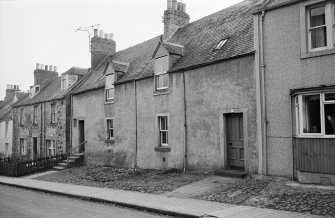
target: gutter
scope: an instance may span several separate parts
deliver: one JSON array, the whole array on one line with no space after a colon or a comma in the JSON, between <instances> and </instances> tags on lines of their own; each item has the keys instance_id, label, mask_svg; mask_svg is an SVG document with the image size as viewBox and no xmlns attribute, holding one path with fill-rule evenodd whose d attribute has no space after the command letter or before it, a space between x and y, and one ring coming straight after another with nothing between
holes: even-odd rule
<instances>
[{"instance_id":1,"label":"gutter","mask_svg":"<svg viewBox=\"0 0 335 218\"><path fill-rule=\"evenodd\" d=\"M213 61L199 64L190 66L189 67L181 68L169 71L167 72L170 73L180 73L189 70L197 68L206 66L231 60L243 57L248 56L255 54L255 51L251 51L244 54L231 57L223 59ZM151 76L147 76L136 79L132 79L114 83L114 85L119 85L133 82L134 81L144 80L145 79L152 78L155 76L153 75L149 75Z\"/></svg>"}]
</instances>

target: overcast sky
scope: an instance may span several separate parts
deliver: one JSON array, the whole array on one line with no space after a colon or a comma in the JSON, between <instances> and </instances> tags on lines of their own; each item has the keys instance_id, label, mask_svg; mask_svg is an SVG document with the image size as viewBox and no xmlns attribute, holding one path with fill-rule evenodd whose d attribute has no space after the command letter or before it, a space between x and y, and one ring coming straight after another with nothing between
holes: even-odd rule
<instances>
[{"instance_id":1,"label":"overcast sky","mask_svg":"<svg viewBox=\"0 0 335 218\"><path fill-rule=\"evenodd\" d=\"M0 0L0 99L4 98L7 84L20 85L21 90L26 91L33 83L33 72L37 63L57 66L59 75L73 66L84 67L90 67L90 57L88 39L88 33L84 31L74 31L80 27L88 27L99 24L98 29L102 29L106 33L113 33L117 51L124 49L128 47L162 34L163 30L162 15L167 6L166 0ZM187 4L186 9L191 18L191 22L242 1L243 0L183 0Z\"/></svg>"}]
</instances>

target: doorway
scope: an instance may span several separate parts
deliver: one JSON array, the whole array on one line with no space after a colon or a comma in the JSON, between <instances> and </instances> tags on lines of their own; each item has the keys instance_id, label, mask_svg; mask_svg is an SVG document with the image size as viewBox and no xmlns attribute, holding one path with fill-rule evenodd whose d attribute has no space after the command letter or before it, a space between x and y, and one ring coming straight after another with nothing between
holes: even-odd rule
<instances>
[{"instance_id":1,"label":"doorway","mask_svg":"<svg viewBox=\"0 0 335 218\"><path fill-rule=\"evenodd\" d=\"M37 137L33 137L33 159L36 159L38 155L37 152Z\"/></svg>"},{"instance_id":2,"label":"doorway","mask_svg":"<svg viewBox=\"0 0 335 218\"><path fill-rule=\"evenodd\" d=\"M244 137L243 118L243 114L241 113L234 113L232 114L227 114L227 129L226 136L227 134L228 160L228 168L234 170L244 170L245 167L244 162Z\"/></svg>"},{"instance_id":3,"label":"doorway","mask_svg":"<svg viewBox=\"0 0 335 218\"><path fill-rule=\"evenodd\" d=\"M79 152L81 153L85 152L85 143L84 145L85 137L85 133L84 120L79 120L78 124L79 128Z\"/></svg>"}]
</instances>

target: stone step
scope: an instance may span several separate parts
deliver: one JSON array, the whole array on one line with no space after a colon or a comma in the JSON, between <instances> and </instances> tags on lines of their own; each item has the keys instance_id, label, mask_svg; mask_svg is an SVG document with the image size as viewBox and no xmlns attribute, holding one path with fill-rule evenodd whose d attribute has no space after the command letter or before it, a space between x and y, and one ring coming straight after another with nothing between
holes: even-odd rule
<instances>
[{"instance_id":1,"label":"stone step","mask_svg":"<svg viewBox=\"0 0 335 218\"><path fill-rule=\"evenodd\" d=\"M54 169L52 170L60 171L66 168L60 166L56 166L52 168Z\"/></svg>"},{"instance_id":2,"label":"stone step","mask_svg":"<svg viewBox=\"0 0 335 218\"><path fill-rule=\"evenodd\" d=\"M67 163L61 162L63 163L59 163L58 166L65 167L69 166L68 165Z\"/></svg>"},{"instance_id":3,"label":"stone step","mask_svg":"<svg viewBox=\"0 0 335 218\"><path fill-rule=\"evenodd\" d=\"M78 156L70 156L69 159L72 160L76 160L81 158Z\"/></svg>"},{"instance_id":4,"label":"stone step","mask_svg":"<svg viewBox=\"0 0 335 218\"><path fill-rule=\"evenodd\" d=\"M76 157L80 156L78 157L84 156L84 153L73 153L72 156L78 156Z\"/></svg>"},{"instance_id":5,"label":"stone step","mask_svg":"<svg viewBox=\"0 0 335 218\"><path fill-rule=\"evenodd\" d=\"M247 174L246 172L238 170L216 170L218 171L214 171L214 175L226 177L235 178L244 178Z\"/></svg>"},{"instance_id":6,"label":"stone step","mask_svg":"<svg viewBox=\"0 0 335 218\"><path fill-rule=\"evenodd\" d=\"M76 161L74 160L68 159L70 160L63 160L63 163L74 163Z\"/></svg>"}]
</instances>

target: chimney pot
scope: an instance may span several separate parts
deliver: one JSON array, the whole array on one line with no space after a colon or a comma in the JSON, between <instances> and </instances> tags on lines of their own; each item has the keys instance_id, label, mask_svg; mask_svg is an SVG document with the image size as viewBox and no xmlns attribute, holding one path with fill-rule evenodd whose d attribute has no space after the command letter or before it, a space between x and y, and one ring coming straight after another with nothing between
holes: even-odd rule
<instances>
[{"instance_id":1,"label":"chimney pot","mask_svg":"<svg viewBox=\"0 0 335 218\"><path fill-rule=\"evenodd\" d=\"M39 69L39 63L36 63L36 69Z\"/></svg>"},{"instance_id":2,"label":"chimney pot","mask_svg":"<svg viewBox=\"0 0 335 218\"><path fill-rule=\"evenodd\" d=\"M45 65L45 70L48 71L48 65Z\"/></svg>"},{"instance_id":3,"label":"chimney pot","mask_svg":"<svg viewBox=\"0 0 335 218\"><path fill-rule=\"evenodd\" d=\"M98 29L94 29L94 37L98 37Z\"/></svg>"},{"instance_id":4,"label":"chimney pot","mask_svg":"<svg viewBox=\"0 0 335 218\"><path fill-rule=\"evenodd\" d=\"M113 40L113 33L109 33L109 39L112 40Z\"/></svg>"},{"instance_id":5,"label":"chimney pot","mask_svg":"<svg viewBox=\"0 0 335 218\"><path fill-rule=\"evenodd\" d=\"M99 37L102 38L103 38L103 30L100 30L99 33Z\"/></svg>"},{"instance_id":6,"label":"chimney pot","mask_svg":"<svg viewBox=\"0 0 335 218\"><path fill-rule=\"evenodd\" d=\"M181 2L177 2L177 9L178 11L182 11L182 3Z\"/></svg>"},{"instance_id":7,"label":"chimney pot","mask_svg":"<svg viewBox=\"0 0 335 218\"><path fill-rule=\"evenodd\" d=\"M167 0L167 9L172 9L172 1L174 0Z\"/></svg>"},{"instance_id":8,"label":"chimney pot","mask_svg":"<svg viewBox=\"0 0 335 218\"><path fill-rule=\"evenodd\" d=\"M54 66L54 71L57 72L57 66Z\"/></svg>"},{"instance_id":9,"label":"chimney pot","mask_svg":"<svg viewBox=\"0 0 335 218\"><path fill-rule=\"evenodd\" d=\"M49 71L52 71L53 66L51 65L49 65Z\"/></svg>"},{"instance_id":10,"label":"chimney pot","mask_svg":"<svg viewBox=\"0 0 335 218\"><path fill-rule=\"evenodd\" d=\"M41 68L39 69L44 70L44 64L41 64Z\"/></svg>"},{"instance_id":11,"label":"chimney pot","mask_svg":"<svg viewBox=\"0 0 335 218\"><path fill-rule=\"evenodd\" d=\"M104 38L107 39L108 39L108 34L104 34Z\"/></svg>"},{"instance_id":12,"label":"chimney pot","mask_svg":"<svg viewBox=\"0 0 335 218\"><path fill-rule=\"evenodd\" d=\"M182 3L182 12L185 13L186 13L186 4L184 3Z\"/></svg>"},{"instance_id":13,"label":"chimney pot","mask_svg":"<svg viewBox=\"0 0 335 218\"><path fill-rule=\"evenodd\" d=\"M177 10L177 1L176 0L172 0L172 9Z\"/></svg>"}]
</instances>

